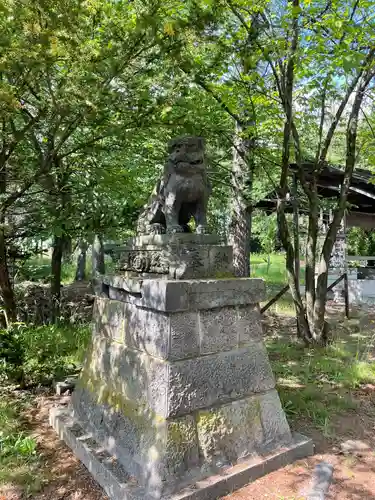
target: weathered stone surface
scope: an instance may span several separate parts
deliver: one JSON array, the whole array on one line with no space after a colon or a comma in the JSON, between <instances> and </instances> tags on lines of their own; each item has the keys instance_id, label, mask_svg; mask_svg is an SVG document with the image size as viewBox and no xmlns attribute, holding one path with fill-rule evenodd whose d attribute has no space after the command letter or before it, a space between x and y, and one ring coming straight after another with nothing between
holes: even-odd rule
<instances>
[{"instance_id":1,"label":"weathered stone surface","mask_svg":"<svg viewBox=\"0 0 375 500\"><path fill-rule=\"evenodd\" d=\"M176 312L189 310L189 297L188 293L189 289L189 281L173 281L151 280L144 280L142 284L141 298L138 303L143 307L165 312Z\"/></svg>"},{"instance_id":2,"label":"weathered stone surface","mask_svg":"<svg viewBox=\"0 0 375 500\"><path fill-rule=\"evenodd\" d=\"M164 418L186 414L200 408L206 408L219 403L223 403L274 388L275 382L265 348L262 343L255 343L249 348L219 353L196 358L167 362L130 349L120 344L105 338L98 338L93 340L93 347L86 361L82 375L83 383L92 391L101 394L115 393L122 394L124 399L148 408L157 415Z\"/></svg>"},{"instance_id":3,"label":"weathered stone surface","mask_svg":"<svg viewBox=\"0 0 375 500\"><path fill-rule=\"evenodd\" d=\"M168 420L166 423L166 438L167 442L166 447L166 474L172 478L176 475L182 477L188 470L198 466L200 463L196 425L193 415L188 415L181 418Z\"/></svg>"},{"instance_id":4,"label":"weathered stone surface","mask_svg":"<svg viewBox=\"0 0 375 500\"><path fill-rule=\"evenodd\" d=\"M196 419L199 445L202 454L208 463L233 463L250 455L255 454L262 442L263 438L263 431L261 419L259 400L257 396L252 397L233 402L229 404L207 410L198 411Z\"/></svg>"},{"instance_id":5,"label":"weathered stone surface","mask_svg":"<svg viewBox=\"0 0 375 500\"><path fill-rule=\"evenodd\" d=\"M121 289L127 292L135 295L140 294L141 290L142 280L137 279L133 279L127 278L121 275L102 275L101 278L102 282L107 285L110 285L111 287Z\"/></svg>"},{"instance_id":6,"label":"weathered stone surface","mask_svg":"<svg viewBox=\"0 0 375 500\"><path fill-rule=\"evenodd\" d=\"M188 487L182 482L180 489L176 483L174 487L175 493L169 491L164 494L157 488L153 491L142 488L132 477L131 482L127 473L115 457L104 451L102 447L72 414L70 410L53 408L50 415L51 425L55 428L59 435L72 449L76 455L84 464L96 480L102 487L111 500L210 500L221 497L267 474L296 460L313 454L313 445L311 441L299 435L295 435L290 445L265 456L248 458L238 465L228 468L204 479L192 476Z\"/></svg>"},{"instance_id":7,"label":"weathered stone surface","mask_svg":"<svg viewBox=\"0 0 375 500\"><path fill-rule=\"evenodd\" d=\"M254 343L251 348L225 352L192 359L179 361L170 364L169 373L168 416L175 416L189 413L200 408L205 408L232 400L243 398L251 394L266 391L275 387L275 382L266 351L262 343Z\"/></svg>"},{"instance_id":8,"label":"weathered stone surface","mask_svg":"<svg viewBox=\"0 0 375 500\"><path fill-rule=\"evenodd\" d=\"M140 215L137 224L137 233L140 234L189 232L188 224L193 216L196 224L198 233L206 233L206 211L210 188L207 176L204 149L204 140L199 137L182 137L171 140L169 144L169 156L164 171L163 178L159 180L147 204Z\"/></svg>"},{"instance_id":9,"label":"weathered stone surface","mask_svg":"<svg viewBox=\"0 0 375 500\"><path fill-rule=\"evenodd\" d=\"M228 350L250 345L254 342L261 340L262 330L261 319L259 309L251 305L249 306L237 306L216 308L212 309L199 311L200 339L200 354L206 354Z\"/></svg>"},{"instance_id":10,"label":"weathered stone surface","mask_svg":"<svg viewBox=\"0 0 375 500\"><path fill-rule=\"evenodd\" d=\"M164 481L168 478L174 480L178 477L183 477L190 469L198 466L200 462L198 448L196 426L193 416L188 415L180 418L166 420L157 416L146 409L141 410L131 403L123 401L121 405L114 406L113 398L122 399L121 394L112 395L111 404L97 401L95 394L83 387L79 387L72 398L74 411L76 416L110 454L115 455L128 474L137 477L140 484L144 486L161 489Z\"/></svg>"},{"instance_id":11,"label":"weathered stone surface","mask_svg":"<svg viewBox=\"0 0 375 500\"><path fill-rule=\"evenodd\" d=\"M68 444L75 454L85 465L93 476L99 483L107 494L110 499L123 500L137 500L146 499L146 492L136 484L129 481L129 476L121 466L117 463L116 458L111 456L103 450L102 446L96 442L90 434L80 424L69 410L56 408L52 408L50 414L50 422L58 434L60 438ZM152 500L149 496L147 500Z\"/></svg>"},{"instance_id":12,"label":"weathered stone surface","mask_svg":"<svg viewBox=\"0 0 375 500\"><path fill-rule=\"evenodd\" d=\"M185 312L168 314L148 309L144 309L131 304L126 304L125 325L125 344L130 347L148 353L149 355L163 359L181 359L198 355L199 353L199 324L197 312Z\"/></svg>"},{"instance_id":13,"label":"weathered stone surface","mask_svg":"<svg viewBox=\"0 0 375 500\"><path fill-rule=\"evenodd\" d=\"M221 307L239 305L254 304L258 303L264 299L265 291L265 286L264 281L260 279L244 278L240 279L204 280L206 281L190 280L189 285L188 292L190 308L209 309L216 307Z\"/></svg>"},{"instance_id":14,"label":"weathered stone surface","mask_svg":"<svg viewBox=\"0 0 375 500\"><path fill-rule=\"evenodd\" d=\"M263 336L262 319L258 304L253 306L241 306L237 307L238 323L237 321L238 335L238 343L239 347L249 345L255 341L261 340Z\"/></svg>"},{"instance_id":15,"label":"weathered stone surface","mask_svg":"<svg viewBox=\"0 0 375 500\"><path fill-rule=\"evenodd\" d=\"M238 344L237 317L237 311L235 307L228 307L224 308L217 308L204 311L205 310L200 311L199 317L200 319L200 334L201 339L200 348L200 352L203 354L216 353L214 352L229 350L237 348Z\"/></svg>"},{"instance_id":16,"label":"weathered stone surface","mask_svg":"<svg viewBox=\"0 0 375 500\"><path fill-rule=\"evenodd\" d=\"M127 304L125 331L125 344L132 348L145 352L152 356L164 359L168 358L168 347L169 339L170 319L167 314L148 309L144 309L131 304Z\"/></svg>"},{"instance_id":17,"label":"weathered stone surface","mask_svg":"<svg viewBox=\"0 0 375 500\"><path fill-rule=\"evenodd\" d=\"M309 490L305 489L301 491L301 497L307 500L323 500L327 499L328 491L333 479L333 473L334 469L332 464L325 462L321 462L315 467L312 479L310 485Z\"/></svg>"},{"instance_id":18,"label":"weathered stone surface","mask_svg":"<svg viewBox=\"0 0 375 500\"><path fill-rule=\"evenodd\" d=\"M284 446L290 446L290 454L274 453L266 463L271 469L283 464L286 459L306 451L306 444L292 448L290 431L275 388L275 383L262 337L261 318L258 304L265 290L261 280L245 279L185 280L149 279L127 280L117 276L102 280L102 290L107 298L98 297L95 307L96 318L92 340L81 376L71 399L75 418L81 422L81 426L102 448L105 460L93 460L95 473L107 477L101 483L109 487L113 500L125 500L135 491L119 485L115 475L105 471L104 462L114 456L125 478L128 474L135 478L141 498L149 500L206 499L218 498L226 490L227 482L221 479L205 484L203 479L224 466L246 463L247 477L256 476L264 465L260 456ZM91 460L90 453L83 453L71 430L66 430L67 439L85 460ZM233 471L231 484L235 487L242 485L243 475ZM191 484L191 489L182 489Z\"/></svg>"},{"instance_id":19,"label":"weathered stone surface","mask_svg":"<svg viewBox=\"0 0 375 500\"><path fill-rule=\"evenodd\" d=\"M106 338L97 337L93 339L91 349L87 356L83 369L80 383L94 393L98 393L100 401L110 404L122 404L123 400L127 403L132 401L141 408L146 407L156 414L162 417L166 416L169 368L167 363L157 358L149 356L145 353L130 349L123 345ZM117 402L110 399L114 395L122 394L122 400Z\"/></svg>"},{"instance_id":20,"label":"weathered stone surface","mask_svg":"<svg viewBox=\"0 0 375 500\"><path fill-rule=\"evenodd\" d=\"M228 307L188 312L167 313L139 307L134 304L107 299L97 298L95 306L94 333L125 343L128 347L145 352L154 357L177 360L196 356L200 354L206 354L243 347L261 339L261 320L259 309L254 306Z\"/></svg>"},{"instance_id":21,"label":"weathered stone surface","mask_svg":"<svg viewBox=\"0 0 375 500\"><path fill-rule=\"evenodd\" d=\"M142 478L144 465L142 463L143 455L143 445L145 450L149 444L157 446L157 432L152 413L141 407L137 408L130 401L128 405L125 399L114 391L110 394L95 395L85 387L79 386L72 395L72 403L75 415L81 420L87 430L92 433L97 441L112 454L116 455L119 461L125 468L128 473L137 478Z\"/></svg>"},{"instance_id":22,"label":"weathered stone surface","mask_svg":"<svg viewBox=\"0 0 375 500\"><path fill-rule=\"evenodd\" d=\"M54 383L54 385L55 391L57 395L62 395L64 394L73 392L74 389L76 385L78 378L76 377L69 377L62 381L58 381Z\"/></svg>"},{"instance_id":23,"label":"weathered stone surface","mask_svg":"<svg viewBox=\"0 0 375 500\"><path fill-rule=\"evenodd\" d=\"M132 303L144 308L152 309L164 312L175 312L189 310L211 309L220 307L233 306L256 305L265 298L265 286L262 279L244 278L243 279L171 280L161 279L127 280L127 286L139 290L130 292L126 290L106 285L112 293L112 298L121 301Z\"/></svg>"},{"instance_id":24,"label":"weathered stone surface","mask_svg":"<svg viewBox=\"0 0 375 500\"><path fill-rule=\"evenodd\" d=\"M122 251L120 258L119 270L128 274L132 273L142 278L156 278L179 279L211 278L229 276L233 276L232 267L232 251L231 247L224 245L219 245L187 243L170 243L167 241L164 246L151 245L133 246L129 247Z\"/></svg>"},{"instance_id":25,"label":"weathered stone surface","mask_svg":"<svg viewBox=\"0 0 375 500\"><path fill-rule=\"evenodd\" d=\"M373 452L372 447L366 442L359 440L346 440L340 444L340 451L345 455L351 454L357 456L365 456Z\"/></svg>"},{"instance_id":26,"label":"weathered stone surface","mask_svg":"<svg viewBox=\"0 0 375 500\"><path fill-rule=\"evenodd\" d=\"M184 312L171 314L169 318L170 323L169 334L169 352L168 359L174 360L187 358L197 356L200 348L199 343L199 339L200 335L199 330L199 316L197 311L190 312Z\"/></svg>"},{"instance_id":27,"label":"weathered stone surface","mask_svg":"<svg viewBox=\"0 0 375 500\"><path fill-rule=\"evenodd\" d=\"M260 411L264 437L262 446L266 449L273 449L276 447L290 442L291 438L291 432L284 412L282 408L278 394L276 390L272 390L263 395L259 396Z\"/></svg>"},{"instance_id":28,"label":"weathered stone surface","mask_svg":"<svg viewBox=\"0 0 375 500\"><path fill-rule=\"evenodd\" d=\"M208 259L211 264L211 268L214 272L211 277L219 278L230 277L234 277L234 275L229 275L234 272L232 271L233 254L232 247L221 245L211 245L209 248L209 252ZM228 276L221 275L227 271Z\"/></svg>"},{"instance_id":29,"label":"weathered stone surface","mask_svg":"<svg viewBox=\"0 0 375 500\"><path fill-rule=\"evenodd\" d=\"M181 233L168 234L170 235L162 234L154 234L138 236L129 240L128 245L133 247L148 246L152 248L164 247L168 245L174 245L176 246L189 244L198 245L219 245L222 243L222 239L218 235L214 234Z\"/></svg>"},{"instance_id":30,"label":"weathered stone surface","mask_svg":"<svg viewBox=\"0 0 375 500\"><path fill-rule=\"evenodd\" d=\"M239 279L199 280L182 280L178 281L166 280L144 280L142 284L140 304L144 307L167 312L200 309L209 309L220 307L241 305L256 304L263 300L265 295L265 286L262 279L243 278Z\"/></svg>"},{"instance_id":31,"label":"weathered stone surface","mask_svg":"<svg viewBox=\"0 0 375 500\"><path fill-rule=\"evenodd\" d=\"M296 433L292 443L288 446L267 455L247 459L240 464L237 464L205 479L198 481L190 487L188 487L167 500L210 500L220 498L267 474L268 474L297 460L313 454L313 446L312 441Z\"/></svg>"},{"instance_id":32,"label":"weathered stone surface","mask_svg":"<svg viewBox=\"0 0 375 500\"><path fill-rule=\"evenodd\" d=\"M124 340L124 333L126 318L126 314L127 304L123 302L108 299L99 297L96 297L94 306L93 317L93 324L94 326L93 331L94 335L103 336L114 339L120 342Z\"/></svg>"},{"instance_id":33,"label":"weathered stone surface","mask_svg":"<svg viewBox=\"0 0 375 500\"><path fill-rule=\"evenodd\" d=\"M170 254L169 274L172 279L183 279L206 278L213 275L213 270L209 258L209 246L204 246L187 245L182 247L178 247Z\"/></svg>"}]
</instances>

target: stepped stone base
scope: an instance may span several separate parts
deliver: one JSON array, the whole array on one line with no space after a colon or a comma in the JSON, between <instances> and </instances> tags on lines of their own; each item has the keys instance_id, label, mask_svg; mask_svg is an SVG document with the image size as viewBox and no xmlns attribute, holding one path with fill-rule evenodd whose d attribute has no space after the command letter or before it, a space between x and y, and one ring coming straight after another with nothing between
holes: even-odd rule
<instances>
[{"instance_id":1,"label":"stepped stone base","mask_svg":"<svg viewBox=\"0 0 375 500\"><path fill-rule=\"evenodd\" d=\"M86 431L71 409L53 408L50 415L50 422L62 440L66 442L104 490L111 500L155 500L157 496L138 485L134 478L127 473L121 463L96 441L91 433ZM230 493L263 476L297 460L313 454L314 448L311 440L299 434L294 434L289 444L272 452L248 457L235 466L218 468L216 473L202 479L195 480L196 471L192 471L186 485L182 483L179 491L159 497L164 500L213 500Z\"/></svg>"},{"instance_id":2,"label":"stepped stone base","mask_svg":"<svg viewBox=\"0 0 375 500\"><path fill-rule=\"evenodd\" d=\"M71 398L72 413L52 413L52 424L91 471L113 500L142 499L157 500L185 498L212 499L245 482L297 457L311 452L311 442L294 440L275 388L275 381L263 339L259 301L263 300L265 289L263 281L255 279L190 280L145 279L131 280L120 275L104 278L101 287L101 294L95 300L93 334L82 372ZM202 485L191 490L197 482Z\"/></svg>"}]
</instances>

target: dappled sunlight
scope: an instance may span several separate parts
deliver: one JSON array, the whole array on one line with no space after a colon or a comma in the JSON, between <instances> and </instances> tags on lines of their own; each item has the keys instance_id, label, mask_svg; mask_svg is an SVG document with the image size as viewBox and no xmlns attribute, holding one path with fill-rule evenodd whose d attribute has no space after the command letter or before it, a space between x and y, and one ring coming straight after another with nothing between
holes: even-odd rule
<instances>
[{"instance_id":1,"label":"dappled sunlight","mask_svg":"<svg viewBox=\"0 0 375 500\"><path fill-rule=\"evenodd\" d=\"M291 423L297 422L302 418L311 420L312 424L326 436L331 436L333 431L333 423L338 416L348 411L356 410L358 403L353 393L360 391L372 392L375 388L375 364L372 360L372 348L373 332L361 331L353 333L349 328L339 325L333 332L333 340L328 347L307 348L298 340L293 341L288 334L274 336L272 329L266 341L270 359L277 381L277 385L284 409ZM273 326L277 333L277 322Z\"/></svg>"},{"instance_id":2,"label":"dappled sunlight","mask_svg":"<svg viewBox=\"0 0 375 500\"><path fill-rule=\"evenodd\" d=\"M329 490L328 498L344 500L364 499L369 500L375 498L373 486L373 479L375 472L375 460L367 455L359 457L350 457L329 452L323 455L319 454L305 460L301 460L291 465L274 472L227 496L224 500L256 500L264 498L272 500L301 500L306 497L315 467L323 461L330 463L334 470L334 480Z\"/></svg>"},{"instance_id":3,"label":"dappled sunlight","mask_svg":"<svg viewBox=\"0 0 375 500\"><path fill-rule=\"evenodd\" d=\"M30 398L17 399L17 394L6 393L2 391L0 405L0 493L4 485L11 484L15 488L19 487L28 494L34 493L40 489L42 485L42 480L39 471L41 459L36 440L31 434L30 430L26 428L24 419L21 412L30 407Z\"/></svg>"},{"instance_id":4,"label":"dappled sunlight","mask_svg":"<svg viewBox=\"0 0 375 500\"><path fill-rule=\"evenodd\" d=\"M303 385L305 384L301 384L300 379L297 377L290 376L287 378L280 377L277 382L278 383L278 387L282 387L297 388L301 389L307 386Z\"/></svg>"}]
</instances>

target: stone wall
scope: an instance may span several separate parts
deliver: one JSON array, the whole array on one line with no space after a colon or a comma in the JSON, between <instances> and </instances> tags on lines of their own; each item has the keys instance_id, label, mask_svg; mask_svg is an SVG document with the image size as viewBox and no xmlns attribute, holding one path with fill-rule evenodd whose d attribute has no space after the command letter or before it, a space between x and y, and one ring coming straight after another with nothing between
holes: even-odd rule
<instances>
[{"instance_id":1,"label":"stone wall","mask_svg":"<svg viewBox=\"0 0 375 500\"><path fill-rule=\"evenodd\" d=\"M49 285L30 282L24 282L15 285L15 291L17 302L17 314L20 321L39 325L48 323L50 319L51 306ZM80 322L91 322L92 316L94 299L92 287L89 282L77 282L70 285L63 286L61 289L61 316L64 321L75 323Z\"/></svg>"}]
</instances>

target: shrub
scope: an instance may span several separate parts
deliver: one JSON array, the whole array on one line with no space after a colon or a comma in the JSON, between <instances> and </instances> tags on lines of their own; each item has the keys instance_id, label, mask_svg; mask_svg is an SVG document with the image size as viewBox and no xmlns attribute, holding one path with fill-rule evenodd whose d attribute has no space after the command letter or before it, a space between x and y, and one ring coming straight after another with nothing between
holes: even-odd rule
<instances>
[{"instance_id":1,"label":"shrub","mask_svg":"<svg viewBox=\"0 0 375 500\"><path fill-rule=\"evenodd\" d=\"M59 379L75 371L83 358L84 351L90 336L90 328L86 325L76 326L68 325L57 325L31 326L17 325L10 330L0 330L0 379L18 383L22 385L35 384L49 385L55 379Z\"/></svg>"}]
</instances>

